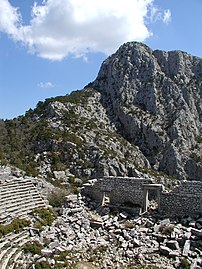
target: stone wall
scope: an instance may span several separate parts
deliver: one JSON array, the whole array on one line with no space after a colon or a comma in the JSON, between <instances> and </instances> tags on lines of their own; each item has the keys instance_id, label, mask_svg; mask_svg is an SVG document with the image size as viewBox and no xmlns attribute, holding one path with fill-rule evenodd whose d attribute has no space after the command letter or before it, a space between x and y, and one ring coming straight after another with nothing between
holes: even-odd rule
<instances>
[{"instance_id":1,"label":"stone wall","mask_svg":"<svg viewBox=\"0 0 202 269\"><path fill-rule=\"evenodd\" d=\"M110 204L114 205L117 204L123 204L132 203L139 206L143 207L143 199L144 195L143 190L143 184L147 184L152 183L151 179L138 178L128 177L106 177L102 179L92 180L90 180L89 183L85 184L85 188L83 190L83 194L89 196L93 199L97 200L98 201L102 201L103 195L104 192L108 192L108 195L110 199Z\"/></svg>"},{"instance_id":2,"label":"stone wall","mask_svg":"<svg viewBox=\"0 0 202 269\"><path fill-rule=\"evenodd\" d=\"M202 182L196 181L182 181L179 186L176 187L173 191L169 192L161 192L160 197L160 208L162 213L167 215L188 216L199 214L202 214Z\"/></svg>"},{"instance_id":3,"label":"stone wall","mask_svg":"<svg viewBox=\"0 0 202 269\"><path fill-rule=\"evenodd\" d=\"M82 194L86 195L97 201L103 202L102 201L104 193L107 193L107 195L110 199L110 205L116 205L131 204L138 205L143 208L145 201L143 200L147 199L144 195L144 184L150 184L155 183L150 179L139 178L125 177L106 177L102 179L97 179L91 180L85 185L82 191ZM169 192L163 191L164 187L160 191L160 196L159 203L160 211L163 215L174 216L189 216L198 214L202 214L202 182L196 181L181 181L179 185Z\"/></svg>"}]
</instances>

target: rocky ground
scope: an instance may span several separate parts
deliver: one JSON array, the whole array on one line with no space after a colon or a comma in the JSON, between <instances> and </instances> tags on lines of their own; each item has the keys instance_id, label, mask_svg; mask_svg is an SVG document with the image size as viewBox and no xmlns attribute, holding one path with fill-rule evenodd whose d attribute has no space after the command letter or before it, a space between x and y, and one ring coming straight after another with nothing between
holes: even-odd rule
<instances>
[{"instance_id":1,"label":"rocky ground","mask_svg":"<svg viewBox=\"0 0 202 269\"><path fill-rule=\"evenodd\" d=\"M32 234L32 241L38 240L43 246L42 255L35 255L34 257L24 258L23 264L27 269L26 265L39 261L47 261L52 264L52 268L115 268L191 268L199 269L202 265L202 218L200 217L193 219L189 217L178 220L173 220L160 218L155 214L149 214L133 217L129 215L125 212L121 212L116 209L111 210L108 207L102 208L97 204L89 199L85 199L80 196L70 195L67 199L66 207L62 209L62 213L53 223L51 227L47 226L44 231L37 235ZM64 252L66 262L61 260L60 265L62 267L57 267L59 255Z\"/></svg>"}]
</instances>

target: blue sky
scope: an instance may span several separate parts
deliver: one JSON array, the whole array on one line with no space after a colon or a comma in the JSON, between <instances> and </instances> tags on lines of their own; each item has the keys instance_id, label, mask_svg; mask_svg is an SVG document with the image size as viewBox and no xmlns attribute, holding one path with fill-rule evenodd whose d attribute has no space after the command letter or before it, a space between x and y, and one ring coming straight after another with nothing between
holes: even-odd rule
<instances>
[{"instance_id":1,"label":"blue sky","mask_svg":"<svg viewBox=\"0 0 202 269\"><path fill-rule=\"evenodd\" d=\"M132 40L144 42L153 49L172 50L179 49L197 56L202 57L202 0L187 1L163 0L144 0L140 1L134 0L51 0L41 1L25 0L0 0L0 91L1 95L0 102L0 118L7 119L13 118L23 114L30 108L34 108L38 102L50 97L67 94L76 89L81 89L87 84L95 79L103 60L123 43Z\"/></svg>"}]
</instances>

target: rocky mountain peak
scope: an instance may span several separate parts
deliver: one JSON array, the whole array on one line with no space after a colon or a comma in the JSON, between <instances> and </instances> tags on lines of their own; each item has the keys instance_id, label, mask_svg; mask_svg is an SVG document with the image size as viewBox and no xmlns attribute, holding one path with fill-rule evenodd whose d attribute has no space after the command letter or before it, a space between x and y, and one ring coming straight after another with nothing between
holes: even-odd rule
<instances>
[{"instance_id":1,"label":"rocky mountain peak","mask_svg":"<svg viewBox=\"0 0 202 269\"><path fill-rule=\"evenodd\" d=\"M182 105L188 103L187 95L189 95L190 89L196 93L195 87L201 87L202 67L202 59L190 55L184 52L178 51L165 52L159 50L153 51L144 44L135 42L130 42L121 46L116 53L109 57L102 65L94 86L103 92L118 98L126 103L133 105L134 104L141 107L145 110L155 114L164 113L167 111L162 111L158 104L163 99L164 103L168 103L168 99L171 98L174 103L181 101ZM166 109L170 111L170 106Z\"/></svg>"},{"instance_id":2,"label":"rocky mountain peak","mask_svg":"<svg viewBox=\"0 0 202 269\"><path fill-rule=\"evenodd\" d=\"M98 76L93 85L97 89L102 93L103 99L103 103L109 110L113 111L114 121L118 121L123 135L133 143L139 146L141 150L148 159L151 165L161 170L162 169L172 175L184 176L186 171L190 178L201 178L201 169L195 161L189 159L191 155L201 156L201 143L195 142L200 140L202 125L202 108L201 104L202 86L202 59L193 56L181 51L164 52L159 50L153 51L143 43L131 42L121 46L116 53L109 57L102 65Z\"/></svg>"}]
</instances>

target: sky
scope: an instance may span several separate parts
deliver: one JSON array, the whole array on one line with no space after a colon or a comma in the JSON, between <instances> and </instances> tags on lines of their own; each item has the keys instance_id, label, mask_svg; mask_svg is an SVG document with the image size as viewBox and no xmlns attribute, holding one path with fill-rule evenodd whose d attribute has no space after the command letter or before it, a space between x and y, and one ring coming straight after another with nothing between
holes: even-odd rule
<instances>
[{"instance_id":1,"label":"sky","mask_svg":"<svg viewBox=\"0 0 202 269\"><path fill-rule=\"evenodd\" d=\"M202 58L202 0L83 0L0 0L0 119L11 119L23 114L31 108L35 108L37 103L51 97L68 94L74 90L81 89L96 78L101 64L109 55L113 53L124 43L130 41L141 41L153 49L159 49L167 51L174 50L181 50Z\"/></svg>"}]
</instances>

